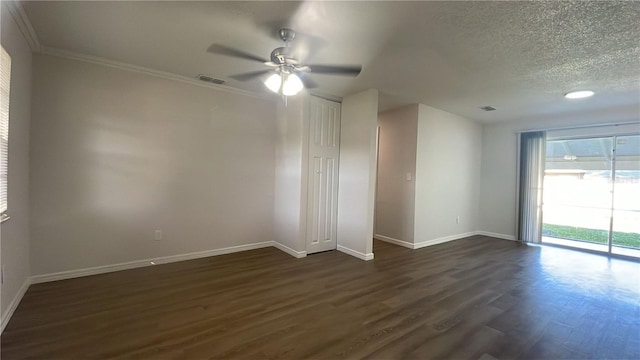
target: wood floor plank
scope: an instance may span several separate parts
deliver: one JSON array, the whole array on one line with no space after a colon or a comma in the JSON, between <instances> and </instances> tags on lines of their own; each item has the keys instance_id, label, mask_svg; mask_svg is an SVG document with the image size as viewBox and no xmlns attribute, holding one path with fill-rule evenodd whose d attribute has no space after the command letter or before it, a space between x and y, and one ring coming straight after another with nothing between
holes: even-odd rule
<instances>
[{"instance_id":1,"label":"wood floor plank","mask_svg":"<svg viewBox=\"0 0 640 360\"><path fill-rule=\"evenodd\" d=\"M415 250L375 241L375 260L366 262L332 250L297 260L274 248L269 248L54 282L31 285L1 337L2 359L70 359L74 358L153 359L262 359L352 359L441 358L470 359L554 358L599 358L640 359L640 263L554 248L523 246L514 242L477 236Z\"/></svg>"}]
</instances>

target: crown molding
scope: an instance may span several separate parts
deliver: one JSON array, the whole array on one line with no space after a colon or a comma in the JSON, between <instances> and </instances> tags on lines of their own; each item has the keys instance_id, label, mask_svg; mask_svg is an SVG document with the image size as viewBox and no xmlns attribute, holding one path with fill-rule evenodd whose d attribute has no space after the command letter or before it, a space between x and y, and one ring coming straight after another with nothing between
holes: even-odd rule
<instances>
[{"instance_id":1,"label":"crown molding","mask_svg":"<svg viewBox=\"0 0 640 360\"><path fill-rule=\"evenodd\" d=\"M20 1L2 1L6 6L23 35L29 46L32 52L101 65L144 74L148 75L204 87L211 88L235 94L247 96L267 100L273 100L272 94L267 94L240 89L227 86L210 83L205 83L196 79L173 73L162 71L104 58L41 45L37 35ZM324 94L314 94L314 95L334 101L340 102L343 98Z\"/></svg>"},{"instance_id":2,"label":"crown molding","mask_svg":"<svg viewBox=\"0 0 640 360\"><path fill-rule=\"evenodd\" d=\"M7 8L20 29L32 52L101 65L144 74L148 75L204 87L216 89L230 93L252 97L267 100L273 100L272 94L268 94L239 89L227 86L210 83L205 83L197 79L184 76L173 73L162 71L104 58L41 45L37 35L22 5L20 0L15 1L0 1L7 6ZM313 95L333 101L341 102L343 98L325 94L317 94L314 90Z\"/></svg>"},{"instance_id":3,"label":"crown molding","mask_svg":"<svg viewBox=\"0 0 640 360\"><path fill-rule=\"evenodd\" d=\"M162 71L104 58L69 51L51 47L41 46L39 52L42 54L100 65L119 69L148 75L161 78L190 84L223 91L230 93L268 100L273 98L264 94L211 83L206 83L197 79Z\"/></svg>"},{"instance_id":4,"label":"crown molding","mask_svg":"<svg viewBox=\"0 0 640 360\"><path fill-rule=\"evenodd\" d=\"M36 33L20 1L6 1L7 8L17 24L29 46L33 52L39 52L41 48L41 45L38 38Z\"/></svg>"}]
</instances>

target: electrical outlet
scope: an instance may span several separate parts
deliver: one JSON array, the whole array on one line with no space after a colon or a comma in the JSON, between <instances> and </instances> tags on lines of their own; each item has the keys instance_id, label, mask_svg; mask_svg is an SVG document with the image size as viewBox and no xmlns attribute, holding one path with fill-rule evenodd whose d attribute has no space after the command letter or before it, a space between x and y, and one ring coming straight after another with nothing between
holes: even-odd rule
<instances>
[{"instance_id":1,"label":"electrical outlet","mask_svg":"<svg viewBox=\"0 0 640 360\"><path fill-rule=\"evenodd\" d=\"M459 224L460 222L460 216L457 216L456 219L456 224Z\"/></svg>"},{"instance_id":2,"label":"electrical outlet","mask_svg":"<svg viewBox=\"0 0 640 360\"><path fill-rule=\"evenodd\" d=\"M163 234L162 235L162 230L158 229L159 230L155 230L155 234L154 239L155 241L159 241L162 240Z\"/></svg>"}]
</instances>

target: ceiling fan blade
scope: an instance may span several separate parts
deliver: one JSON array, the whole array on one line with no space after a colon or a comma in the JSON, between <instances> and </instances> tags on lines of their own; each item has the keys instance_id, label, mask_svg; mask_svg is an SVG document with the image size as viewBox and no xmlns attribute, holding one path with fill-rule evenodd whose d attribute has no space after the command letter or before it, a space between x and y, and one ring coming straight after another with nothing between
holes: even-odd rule
<instances>
[{"instance_id":1,"label":"ceiling fan blade","mask_svg":"<svg viewBox=\"0 0 640 360\"><path fill-rule=\"evenodd\" d=\"M229 77L239 81L247 81L261 76L272 71L271 69L266 69L268 70L262 70L250 72L239 74L229 76Z\"/></svg>"},{"instance_id":2,"label":"ceiling fan blade","mask_svg":"<svg viewBox=\"0 0 640 360\"><path fill-rule=\"evenodd\" d=\"M323 74L331 74L351 76L358 76L362 70L362 66L358 65L347 65L343 66L325 65L307 65L310 69L312 73Z\"/></svg>"},{"instance_id":3,"label":"ceiling fan blade","mask_svg":"<svg viewBox=\"0 0 640 360\"><path fill-rule=\"evenodd\" d=\"M258 56L237 49L222 45L218 44L212 44L206 51L210 53L228 56L264 63L268 62L268 60Z\"/></svg>"},{"instance_id":4,"label":"ceiling fan blade","mask_svg":"<svg viewBox=\"0 0 640 360\"><path fill-rule=\"evenodd\" d=\"M257 24L259 30L274 40L280 43L283 42L278 31L283 28L294 29L296 34L294 39L289 44L295 57L302 62L311 60L318 51L322 49L328 45L327 40L315 35L313 35L303 30L311 30L310 25L305 23L305 19L298 19L297 21L288 16L287 17Z\"/></svg>"},{"instance_id":5,"label":"ceiling fan blade","mask_svg":"<svg viewBox=\"0 0 640 360\"><path fill-rule=\"evenodd\" d=\"M319 85L306 74L301 74L299 73L298 75L302 82L305 88L308 89L317 88L318 86Z\"/></svg>"},{"instance_id":6,"label":"ceiling fan blade","mask_svg":"<svg viewBox=\"0 0 640 360\"><path fill-rule=\"evenodd\" d=\"M296 37L290 46L292 47L292 53L301 61L308 61L314 58L319 51L327 45L327 41L321 38L297 31L296 32Z\"/></svg>"}]
</instances>

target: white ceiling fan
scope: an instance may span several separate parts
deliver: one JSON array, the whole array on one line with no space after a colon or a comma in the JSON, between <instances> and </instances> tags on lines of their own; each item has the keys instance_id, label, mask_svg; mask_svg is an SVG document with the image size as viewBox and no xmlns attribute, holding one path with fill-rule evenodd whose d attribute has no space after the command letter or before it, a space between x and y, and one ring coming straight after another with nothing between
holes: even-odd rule
<instances>
[{"instance_id":1,"label":"white ceiling fan","mask_svg":"<svg viewBox=\"0 0 640 360\"><path fill-rule=\"evenodd\" d=\"M341 75L346 76L358 76L362 69L362 65L334 65L302 64L295 56L293 49L289 44L295 39L296 33L293 29L283 28L277 32L286 45L275 49L270 53L270 60L233 48L224 45L216 44L211 45L207 51L212 53L259 62L265 65L268 69L244 73L230 76L232 78L241 81L249 81L267 74L272 73L264 83L271 91L286 96L295 95L304 88L314 88L318 86L308 77L308 73Z\"/></svg>"}]
</instances>

